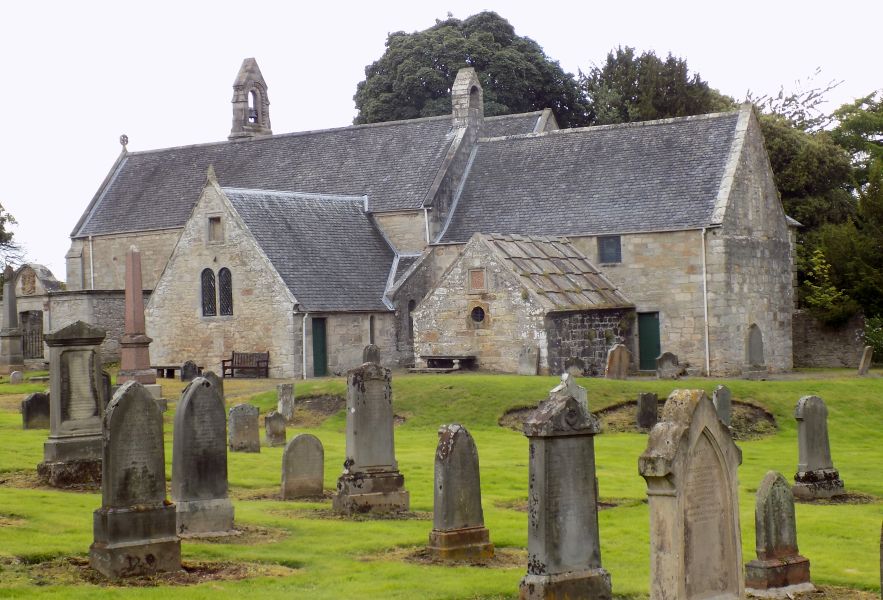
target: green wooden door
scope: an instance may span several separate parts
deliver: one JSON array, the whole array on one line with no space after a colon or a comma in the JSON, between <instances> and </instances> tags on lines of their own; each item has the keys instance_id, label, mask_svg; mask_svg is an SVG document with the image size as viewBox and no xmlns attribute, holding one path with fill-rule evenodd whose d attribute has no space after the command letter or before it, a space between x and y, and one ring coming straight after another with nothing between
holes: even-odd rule
<instances>
[{"instance_id":1,"label":"green wooden door","mask_svg":"<svg viewBox=\"0 0 883 600\"><path fill-rule=\"evenodd\" d=\"M311 318L312 326L313 369L315 377L327 376L327 352L326 329L326 318Z\"/></svg>"},{"instance_id":2,"label":"green wooden door","mask_svg":"<svg viewBox=\"0 0 883 600\"><path fill-rule=\"evenodd\" d=\"M638 320L639 352L639 370L656 370L656 358L661 354L660 337L659 312L652 313L638 313Z\"/></svg>"}]
</instances>

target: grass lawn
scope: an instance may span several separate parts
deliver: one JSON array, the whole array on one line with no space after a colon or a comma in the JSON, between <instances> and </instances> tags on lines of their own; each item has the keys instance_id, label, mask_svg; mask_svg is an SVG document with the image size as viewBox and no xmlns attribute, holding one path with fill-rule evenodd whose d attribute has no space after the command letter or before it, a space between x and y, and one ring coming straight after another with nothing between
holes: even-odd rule
<instances>
[{"instance_id":1,"label":"grass lawn","mask_svg":"<svg viewBox=\"0 0 883 600\"><path fill-rule=\"evenodd\" d=\"M373 519L345 520L332 515L329 502L295 502L278 500L282 448L263 447L260 454L229 453L229 475L237 522L247 533L219 542L182 541L184 563L242 563L239 579L215 579L191 585L147 585L122 589L127 596L158 598L276 597L297 598L514 598L526 567L526 539L527 441L522 434L498 426L497 420L507 408L530 405L545 397L558 378L476 374L395 376L393 380L395 412L406 420L395 429L397 457L411 497L411 514L404 520ZM797 464L797 440L793 410L800 395L817 394L827 402L832 456L848 491L861 495L857 504L797 504L798 538L801 553L810 559L814 583L865 591L878 590L880 525L883 516L883 380L879 371L861 380L848 371L806 373L811 378L760 382L737 380L691 379L679 381L582 379L593 411L634 397L641 391L656 391L662 400L675 387L701 387L709 393L719 382L729 386L735 400L759 404L774 414L780 430L773 436L739 443L744 459L739 471L743 561L754 559L754 493L767 470L778 470L791 480ZM22 430L18 406L25 394L44 389L47 384L0 385L0 597L106 598L120 596L121 588L91 577L83 566L92 538L92 511L100 506L100 494L55 490L34 485L35 465L41 461L47 430ZM479 450L486 524L502 559L495 565L484 567L434 565L408 558L426 544L431 525L434 452L439 424L458 422L471 430ZM617 504L599 513L603 566L610 572L616 597L646 598L649 575L649 523L644 481L637 473L637 458L646 446L647 436L635 433L603 433L595 438L601 500ZM334 489L345 455L343 410L312 429L288 428L288 439L305 430L317 436L325 446L325 488ZM247 399L260 407L262 416L276 404L274 380L225 380L228 405ZM345 382L341 378L296 382L296 395L344 394ZM173 411L183 385L160 379L171 408L165 415L167 475L170 471Z\"/></svg>"}]
</instances>

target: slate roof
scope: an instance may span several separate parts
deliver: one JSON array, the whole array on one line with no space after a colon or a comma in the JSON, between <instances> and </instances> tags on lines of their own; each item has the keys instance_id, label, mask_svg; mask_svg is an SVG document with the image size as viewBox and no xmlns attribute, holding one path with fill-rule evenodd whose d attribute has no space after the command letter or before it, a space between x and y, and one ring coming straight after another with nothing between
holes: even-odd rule
<instances>
[{"instance_id":1,"label":"slate roof","mask_svg":"<svg viewBox=\"0 0 883 600\"><path fill-rule=\"evenodd\" d=\"M519 276L523 285L537 294L548 310L558 311L629 307L634 306L567 238L495 234L479 235L511 270Z\"/></svg>"},{"instance_id":2,"label":"slate roof","mask_svg":"<svg viewBox=\"0 0 883 600\"><path fill-rule=\"evenodd\" d=\"M489 117L485 117L482 129L480 135L483 138L490 138L523 134L529 133L533 133L544 111L534 111L534 112L511 115Z\"/></svg>"},{"instance_id":3,"label":"slate roof","mask_svg":"<svg viewBox=\"0 0 883 600\"><path fill-rule=\"evenodd\" d=\"M415 264L421 255L401 255L399 258L396 271L392 279L392 283L398 282L411 266Z\"/></svg>"},{"instance_id":4,"label":"slate roof","mask_svg":"<svg viewBox=\"0 0 883 600\"><path fill-rule=\"evenodd\" d=\"M228 188L221 188L304 311L388 311L383 298L394 254L364 211L362 198L320 196L309 194Z\"/></svg>"},{"instance_id":5,"label":"slate roof","mask_svg":"<svg viewBox=\"0 0 883 600\"><path fill-rule=\"evenodd\" d=\"M183 227L204 185L208 166L213 165L221 186L249 189L279 190L318 194L369 195L371 212L420 208L453 139L451 115L437 117L263 137L124 154L72 232L71 237ZM512 133L531 133L537 117L528 113L487 119L490 129Z\"/></svg>"},{"instance_id":6,"label":"slate roof","mask_svg":"<svg viewBox=\"0 0 883 600\"><path fill-rule=\"evenodd\" d=\"M708 226L734 142L739 112L734 112L649 122L564 130L478 142L466 183L440 242L465 242L476 232L506 231L534 235L585 235L685 229Z\"/></svg>"}]
</instances>

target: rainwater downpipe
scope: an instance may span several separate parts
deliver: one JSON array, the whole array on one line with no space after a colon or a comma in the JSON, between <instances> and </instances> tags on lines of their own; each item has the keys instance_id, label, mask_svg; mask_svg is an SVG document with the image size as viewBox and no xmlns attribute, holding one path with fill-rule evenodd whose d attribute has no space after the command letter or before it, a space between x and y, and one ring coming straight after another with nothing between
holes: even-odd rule
<instances>
[{"instance_id":1,"label":"rainwater downpipe","mask_svg":"<svg viewBox=\"0 0 883 600\"><path fill-rule=\"evenodd\" d=\"M94 290L94 259L93 261L94 254L93 241L93 237L91 234L89 237L89 251L90 273L90 289Z\"/></svg>"},{"instance_id":2,"label":"rainwater downpipe","mask_svg":"<svg viewBox=\"0 0 883 600\"><path fill-rule=\"evenodd\" d=\"M308 313L304 311L302 319L302 379L307 380L307 366L306 343L306 320Z\"/></svg>"},{"instance_id":3,"label":"rainwater downpipe","mask_svg":"<svg viewBox=\"0 0 883 600\"><path fill-rule=\"evenodd\" d=\"M709 377L710 371L710 353L709 330L708 307L707 275L706 254L706 236L707 228L703 227L701 231L701 238L702 246L701 250L702 266L703 305L704 319L705 366L705 374Z\"/></svg>"}]
</instances>

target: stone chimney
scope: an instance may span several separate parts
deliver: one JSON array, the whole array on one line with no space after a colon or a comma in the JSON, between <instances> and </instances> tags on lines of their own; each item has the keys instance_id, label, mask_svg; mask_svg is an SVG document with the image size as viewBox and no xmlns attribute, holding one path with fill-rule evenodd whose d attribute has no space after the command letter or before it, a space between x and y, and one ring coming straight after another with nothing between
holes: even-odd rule
<instances>
[{"instance_id":1,"label":"stone chimney","mask_svg":"<svg viewBox=\"0 0 883 600\"><path fill-rule=\"evenodd\" d=\"M259 136L272 135L269 114L269 101L267 93L267 87L260 70L254 58L247 58L243 62L233 86L234 92L232 102L233 112L231 132L227 139L251 138Z\"/></svg>"},{"instance_id":2,"label":"stone chimney","mask_svg":"<svg viewBox=\"0 0 883 600\"><path fill-rule=\"evenodd\" d=\"M452 107L453 127L458 128L473 127L477 133L481 128L484 114L483 105L483 91L474 68L468 67L459 70L452 86Z\"/></svg>"}]
</instances>

